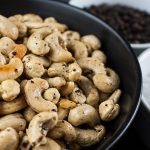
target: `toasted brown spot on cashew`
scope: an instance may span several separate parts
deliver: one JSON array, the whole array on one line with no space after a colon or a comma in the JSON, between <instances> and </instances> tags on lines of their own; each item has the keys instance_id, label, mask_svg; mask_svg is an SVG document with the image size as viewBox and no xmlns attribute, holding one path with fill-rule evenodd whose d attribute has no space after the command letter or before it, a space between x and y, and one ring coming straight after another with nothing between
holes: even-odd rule
<instances>
[{"instance_id":1,"label":"toasted brown spot on cashew","mask_svg":"<svg viewBox=\"0 0 150 150\"><path fill-rule=\"evenodd\" d=\"M92 82L93 81L90 81L87 77L83 76L81 76L77 82L78 86L82 89L86 97L86 103L92 106L96 106L98 104L99 100L99 93L98 91Z\"/></svg>"},{"instance_id":2,"label":"toasted brown spot on cashew","mask_svg":"<svg viewBox=\"0 0 150 150\"><path fill-rule=\"evenodd\" d=\"M99 110L100 118L104 121L110 121L114 119L118 116L120 109L120 107L117 103L119 99L121 94L121 89L120 91L119 89L115 91L106 101L102 102L99 106Z\"/></svg>"},{"instance_id":3,"label":"toasted brown spot on cashew","mask_svg":"<svg viewBox=\"0 0 150 150\"><path fill-rule=\"evenodd\" d=\"M28 104L33 110L37 112L50 111L54 110L57 111L57 108L55 104L50 101L48 101L41 97L43 96L41 95L43 91L48 89L49 87L49 85L47 81L43 79L39 78L35 78L33 79L28 81L25 86L25 92L26 100Z\"/></svg>"},{"instance_id":4,"label":"toasted brown spot on cashew","mask_svg":"<svg viewBox=\"0 0 150 150\"><path fill-rule=\"evenodd\" d=\"M14 100L10 102L0 102L0 115L5 115L9 114L14 113L26 107L27 106L24 96L21 96L19 97Z\"/></svg>"},{"instance_id":5,"label":"toasted brown spot on cashew","mask_svg":"<svg viewBox=\"0 0 150 150\"><path fill-rule=\"evenodd\" d=\"M12 58L9 63L9 64L2 66L0 66L0 82L1 82L8 79L17 79L23 72L23 65L22 61L18 58Z\"/></svg>"},{"instance_id":6,"label":"toasted brown spot on cashew","mask_svg":"<svg viewBox=\"0 0 150 150\"><path fill-rule=\"evenodd\" d=\"M69 109L65 109L59 106L58 107L58 116L59 120L63 120L67 117L69 113Z\"/></svg>"},{"instance_id":7,"label":"toasted brown spot on cashew","mask_svg":"<svg viewBox=\"0 0 150 150\"><path fill-rule=\"evenodd\" d=\"M106 130L105 132L105 127L101 125L98 125L93 128L95 129L82 129L76 128L76 133L78 138L77 139L77 143L80 143L78 144L84 147L87 147L97 143L101 141L104 137Z\"/></svg>"},{"instance_id":8,"label":"toasted brown spot on cashew","mask_svg":"<svg viewBox=\"0 0 150 150\"><path fill-rule=\"evenodd\" d=\"M67 109L71 109L77 106L78 105L74 102L67 99L61 99L59 103L59 106L62 108Z\"/></svg>"},{"instance_id":9,"label":"toasted brown spot on cashew","mask_svg":"<svg viewBox=\"0 0 150 150\"><path fill-rule=\"evenodd\" d=\"M87 124L93 127L94 126L100 123L100 119L98 113L95 108L87 104L84 104L80 105L70 110L68 117L68 120L72 125L77 126L84 124Z\"/></svg>"},{"instance_id":10,"label":"toasted brown spot on cashew","mask_svg":"<svg viewBox=\"0 0 150 150\"><path fill-rule=\"evenodd\" d=\"M42 145L47 143L47 139L46 138L47 132L51 129L55 127L58 121L58 116L56 112L42 112L33 117L33 119L31 121L27 130L27 134L29 142L32 146L38 145Z\"/></svg>"},{"instance_id":11,"label":"toasted brown spot on cashew","mask_svg":"<svg viewBox=\"0 0 150 150\"><path fill-rule=\"evenodd\" d=\"M51 130L49 131L48 136L49 137L54 138L52 139L57 139L64 138L65 141L70 142L76 140L76 135L75 128L68 122L64 120L59 120L61 121L58 121L57 125Z\"/></svg>"},{"instance_id":12,"label":"toasted brown spot on cashew","mask_svg":"<svg viewBox=\"0 0 150 150\"><path fill-rule=\"evenodd\" d=\"M15 24L14 24L5 17L1 15L0 16L0 34L1 32L2 36L6 36L14 40L16 40L18 37L19 32L18 29Z\"/></svg>"},{"instance_id":13,"label":"toasted brown spot on cashew","mask_svg":"<svg viewBox=\"0 0 150 150\"><path fill-rule=\"evenodd\" d=\"M19 132L20 131L24 131L26 127L26 121L21 114L17 113L8 115L5 116L0 118L0 131L1 131L7 128L8 127L14 128L15 130Z\"/></svg>"},{"instance_id":14,"label":"toasted brown spot on cashew","mask_svg":"<svg viewBox=\"0 0 150 150\"><path fill-rule=\"evenodd\" d=\"M116 72L109 68L107 68L106 71L105 75L104 73L100 73L96 74L93 78L93 81L96 87L101 91L105 93L111 93L117 89L119 87L120 81L118 74Z\"/></svg>"}]
</instances>

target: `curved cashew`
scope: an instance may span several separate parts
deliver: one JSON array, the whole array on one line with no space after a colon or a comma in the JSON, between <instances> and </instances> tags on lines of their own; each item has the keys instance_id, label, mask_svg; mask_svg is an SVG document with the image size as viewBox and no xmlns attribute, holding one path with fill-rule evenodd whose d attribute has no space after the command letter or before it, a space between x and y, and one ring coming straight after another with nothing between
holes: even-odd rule
<instances>
[{"instance_id":1,"label":"curved cashew","mask_svg":"<svg viewBox=\"0 0 150 150\"><path fill-rule=\"evenodd\" d=\"M70 51L75 55L73 56L77 59L79 59L83 57L88 57L88 51L86 47L82 42L74 40L75 41L71 41L68 45L67 47L69 51Z\"/></svg>"},{"instance_id":2,"label":"curved cashew","mask_svg":"<svg viewBox=\"0 0 150 150\"><path fill-rule=\"evenodd\" d=\"M14 24L5 17L1 15L0 16L0 34L2 34L2 36L6 36L14 40L16 40L18 37L19 33L18 29L15 24Z\"/></svg>"},{"instance_id":3,"label":"curved cashew","mask_svg":"<svg viewBox=\"0 0 150 150\"><path fill-rule=\"evenodd\" d=\"M27 134L29 142L32 145L30 146L41 145L46 144L47 142L46 136L49 130L55 127L58 121L58 116L56 112L42 112L33 117L33 119L31 121L27 130Z\"/></svg>"},{"instance_id":4,"label":"curved cashew","mask_svg":"<svg viewBox=\"0 0 150 150\"><path fill-rule=\"evenodd\" d=\"M37 56L33 54L30 54L26 55L23 59L24 66L25 68L24 70L26 75L31 78L39 77L43 76L46 70L45 67L49 67L50 63L45 57L43 57Z\"/></svg>"},{"instance_id":5,"label":"curved cashew","mask_svg":"<svg viewBox=\"0 0 150 150\"><path fill-rule=\"evenodd\" d=\"M43 22L43 20L40 16L36 14L29 13L24 15L23 16L23 21L26 22Z\"/></svg>"},{"instance_id":6,"label":"curved cashew","mask_svg":"<svg viewBox=\"0 0 150 150\"><path fill-rule=\"evenodd\" d=\"M69 109L65 109L60 107L59 105L58 107L58 116L59 120L63 120L67 117L69 113Z\"/></svg>"},{"instance_id":7,"label":"curved cashew","mask_svg":"<svg viewBox=\"0 0 150 150\"><path fill-rule=\"evenodd\" d=\"M87 104L82 104L70 110L68 117L68 120L72 125L77 126L87 123L85 124L88 124L93 127L94 126L100 123L100 119L98 113L95 108Z\"/></svg>"},{"instance_id":8,"label":"curved cashew","mask_svg":"<svg viewBox=\"0 0 150 150\"><path fill-rule=\"evenodd\" d=\"M96 106L98 104L99 100L99 93L98 91L92 82L93 81L90 81L87 77L83 76L81 76L77 81L78 86L82 89L86 97L86 103L92 106Z\"/></svg>"},{"instance_id":9,"label":"curved cashew","mask_svg":"<svg viewBox=\"0 0 150 150\"><path fill-rule=\"evenodd\" d=\"M81 42L83 42L86 46L90 54L93 50L97 50L101 48L101 41L98 39L99 38L94 35L86 35L81 38Z\"/></svg>"},{"instance_id":10,"label":"curved cashew","mask_svg":"<svg viewBox=\"0 0 150 150\"><path fill-rule=\"evenodd\" d=\"M86 98L81 89L76 85L75 86L72 92L69 97L70 97L71 100L77 103L82 104L86 102Z\"/></svg>"},{"instance_id":11,"label":"curved cashew","mask_svg":"<svg viewBox=\"0 0 150 150\"><path fill-rule=\"evenodd\" d=\"M121 94L121 89L120 91L119 89L115 91L106 101L102 102L99 106L99 110L100 118L104 121L110 121L114 119L118 116L120 109L120 107L117 103L119 99Z\"/></svg>"},{"instance_id":12,"label":"curved cashew","mask_svg":"<svg viewBox=\"0 0 150 150\"><path fill-rule=\"evenodd\" d=\"M42 98L42 93L43 91L48 89L49 87L48 82L46 80L39 78L35 78L33 79L28 81L25 86L25 92L26 100L28 104L33 110L37 112L50 111L57 111L57 108L55 104Z\"/></svg>"},{"instance_id":13,"label":"curved cashew","mask_svg":"<svg viewBox=\"0 0 150 150\"><path fill-rule=\"evenodd\" d=\"M105 75L104 73L100 73L96 74L93 78L93 81L96 87L101 91L105 93L111 93L117 89L119 87L120 81L118 74L116 72L109 68L107 68L106 71Z\"/></svg>"},{"instance_id":14,"label":"curved cashew","mask_svg":"<svg viewBox=\"0 0 150 150\"><path fill-rule=\"evenodd\" d=\"M67 82L66 85L62 86L60 90L60 92L62 96L66 96L72 93L75 87L75 86L74 82Z\"/></svg>"},{"instance_id":15,"label":"curved cashew","mask_svg":"<svg viewBox=\"0 0 150 150\"><path fill-rule=\"evenodd\" d=\"M59 103L59 106L62 108L67 109L71 109L77 106L78 105L74 102L67 99L61 99Z\"/></svg>"},{"instance_id":16,"label":"curved cashew","mask_svg":"<svg viewBox=\"0 0 150 150\"><path fill-rule=\"evenodd\" d=\"M9 63L9 64L2 66L0 66L0 82L1 82L8 79L17 79L23 72L23 65L22 61L18 58L12 58Z\"/></svg>"},{"instance_id":17,"label":"curved cashew","mask_svg":"<svg viewBox=\"0 0 150 150\"><path fill-rule=\"evenodd\" d=\"M45 38L45 40L48 44L50 48L50 53L48 57L49 59L50 60L54 62L71 62L75 59L71 56L73 55L68 51L66 50L66 46L64 40L62 36L59 32L55 32L51 34Z\"/></svg>"},{"instance_id":18,"label":"curved cashew","mask_svg":"<svg viewBox=\"0 0 150 150\"><path fill-rule=\"evenodd\" d=\"M10 127L14 129L18 132L20 131L24 131L26 127L26 121L21 114L17 113L8 115L5 116L0 118L0 129L1 131L7 128L8 127Z\"/></svg>"},{"instance_id":19,"label":"curved cashew","mask_svg":"<svg viewBox=\"0 0 150 150\"><path fill-rule=\"evenodd\" d=\"M66 80L62 77L55 77L46 79L48 81L49 85L51 88L55 88L59 89L63 86L66 85Z\"/></svg>"},{"instance_id":20,"label":"curved cashew","mask_svg":"<svg viewBox=\"0 0 150 150\"><path fill-rule=\"evenodd\" d=\"M43 95L44 98L49 101L54 102L52 103L57 104L58 103L60 98L60 94L58 90L55 88L50 88L46 90L45 91Z\"/></svg>"},{"instance_id":21,"label":"curved cashew","mask_svg":"<svg viewBox=\"0 0 150 150\"><path fill-rule=\"evenodd\" d=\"M30 51L34 54L42 56L46 54L50 51L50 47L48 45L47 41L44 40L46 36L47 36L52 33L52 29L51 29L48 27L43 27L45 28L41 28L34 32L28 39L27 46Z\"/></svg>"},{"instance_id":22,"label":"curved cashew","mask_svg":"<svg viewBox=\"0 0 150 150\"><path fill-rule=\"evenodd\" d=\"M12 101L13 100L19 95L20 91L20 86L18 82L14 80L6 80L2 82L0 86L0 90L1 98L2 96L3 100L8 101Z\"/></svg>"},{"instance_id":23,"label":"curved cashew","mask_svg":"<svg viewBox=\"0 0 150 150\"><path fill-rule=\"evenodd\" d=\"M5 115L17 112L17 111L21 110L27 106L24 96L21 96L19 97L14 100L10 102L0 102L0 115Z\"/></svg>"},{"instance_id":24,"label":"curved cashew","mask_svg":"<svg viewBox=\"0 0 150 150\"><path fill-rule=\"evenodd\" d=\"M4 130L0 132L0 146L1 144L0 149L1 150L16 150L19 143L19 138L18 134L14 129L9 127L10 128L7 128Z\"/></svg>"},{"instance_id":25,"label":"curved cashew","mask_svg":"<svg viewBox=\"0 0 150 150\"><path fill-rule=\"evenodd\" d=\"M68 81L75 81L81 76L82 72L81 68L79 66L76 62L74 62L70 64L62 63L53 63L48 70L48 75L51 77L59 76L63 77Z\"/></svg>"},{"instance_id":26,"label":"curved cashew","mask_svg":"<svg viewBox=\"0 0 150 150\"><path fill-rule=\"evenodd\" d=\"M28 107L24 110L23 115L27 122L30 122L35 115L37 114L32 108Z\"/></svg>"},{"instance_id":27,"label":"curved cashew","mask_svg":"<svg viewBox=\"0 0 150 150\"><path fill-rule=\"evenodd\" d=\"M77 136L76 138L76 132L74 127L68 122L64 120L60 120L54 128L48 132L48 137L51 137L53 139L58 139L63 138L65 141L70 142L76 140Z\"/></svg>"},{"instance_id":28,"label":"curved cashew","mask_svg":"<svg viewBox=\"0 0 150 150\"><path fill-rule=\"evenodd\" d=\"M106 131L105 132L105 127L101 125L98 125L93 128L95 129L82 129L76 128L76 133L78 138L77 139L77 143L80 143L78 144L84 147L87 147L97 143L101 141L99 140L102 140L104 136Z\"/></svg>"}]
</instances>

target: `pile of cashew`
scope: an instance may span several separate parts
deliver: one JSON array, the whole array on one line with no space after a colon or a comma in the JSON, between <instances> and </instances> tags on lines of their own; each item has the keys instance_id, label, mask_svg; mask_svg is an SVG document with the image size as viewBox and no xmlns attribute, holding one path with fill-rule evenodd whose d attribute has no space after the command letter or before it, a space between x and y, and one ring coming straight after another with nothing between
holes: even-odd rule
<instances>
[{"instance_id":1,"label":"pile of cashew","mask_svg":"<svg viewBox=\"0 0 150 150\"><path fill-rule=\"evenodd\" d=\"M98 37L92 34L81 36L80 33L68 29L67 25L61 23L52 17L45 18L44 20L39 15L33 14L18 14L7 18L1 15L0 16L0 96L0 150L77 150L90 146L99 142L103 139L107 130L103 123L111 121L115 119L119 115L120 109L118 102L121 95L121 91L119 88L120 80L118 74L112 69L107 67L107 58L104 52L100 50L102 44Z\"/></svg>"}]
</instances>

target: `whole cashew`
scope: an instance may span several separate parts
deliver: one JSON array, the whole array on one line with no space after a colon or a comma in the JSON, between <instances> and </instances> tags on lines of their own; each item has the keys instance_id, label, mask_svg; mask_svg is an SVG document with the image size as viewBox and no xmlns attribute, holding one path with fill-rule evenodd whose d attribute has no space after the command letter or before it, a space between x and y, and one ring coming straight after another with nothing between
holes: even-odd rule
<instances>
[{"instance_id":1,"label":"whole cashew","mask_svg":"<svg viewBox=\"0 0 150 150\"><path fill-rule=\"evenodd\" d=\"M69 113L69 109L65 109L59 106L58 109L58 116L59 120L63 120L67 117Z\"/></svg>"},{"instance_id":2,"label":"whole cashew","mask_svg":"<svg viewBox=\"0 0 150 150\"><path fill-rule=\"evenodd\" d=\"M71 109L77 106L78 105L74 102L70 100L66 99L60 99L59 106L62 108L67 109Z\"/></svg>"},{"instance_id":3,"label":"whole cashew","mask_svg":"<svg viewBox=\"0 0 150 150\"><path fill-rule=\"evenodd\" d=\"M49 59L50 60L54 62L69 62L74 60L74 58L73 58L71 53L70 52L66 50L66 46L64 40L62 36L59 32L55 32L51 34L45 38L45 40L48 44L50 48L50 53L48 57Z\"/></svg>"},{"instance_id":4,"label":"whole cashew","mask_svg":"<svg viewBox=\"0 0 150 150\"><path fill-rule=\"evenodd\" d=\"M98 125L93 128L95 129L82 129L76 128L76 133L78 138L76 139L78 144L84 147L87 147L97 143L101 141L99 140L102 140L104 136L106 131L105 132L105 127L101 125Z\"/></svg>"},{"instance_id":5,"label":"whole cashew","mask_svg":"<svg viewBox=\"0 0 150 150\"><path fill-rule=\"evenodd\" d=\"M77 103L82 104L86 102L86 98L81 89L76 85L75 86L75 87L73 91L72 92L69 97L70 97L71 100Z\"/></svg>"},{"instance_id":6,"label":"whole cashew","mask_svg":"<svg viewBox=\"0 0 150 150\"><path fill-rule=\"evenodd\" d=\"M74 62L70 64L62 63L53 63L48 70L48 74L51 78L52 77L58 76L63 77L68 81L75 81L81 76L82 72L81 68L79 66L76 62Z\"/></svg>"},{"instance_id":7,"label":"whole cashew","mask_svg":"<svg viewBox=\"0 0 150 150\"><path fill-rule=\"evenodd\" d=\"M1 15L0 16L0 34L2 34L2 36L6 36L14 40L16 40L18 37L19 33L18 29L15 24L14 24L5 17Z\"/></svg>"},{"instance_id":8,"label":"whole cashew","mask_svg":"<svg viewBox=\"0 0 150 150\"><path fill-rule=\"evenodd\" d=\"M77 81L78 86L82 89L86 97L86 103L92 106L96 106L98 104L99 100L99 93L98 91L92 82L93 81L90 81L87 77L83 76L81 76Z\"/></svg>"},{"instance_id":9,"label":"whole cashew","mask_svg":"<svg viewBox=\"0 0 150 150\"><path fill-rule=\"evenodd\" d=\"M33 54L30 54L26 55L23 59L24 66L25 68L24 70L26 75L31 78L34 78L43 76L46 70L45 67L49 67L50 63L45 57L43 57L37 56Z\"/></svg>"},{"instance_id":10,"label":"whole cashew","mask_svg":"<svg viewBox=\"0 0 150 150\"><path fill-rule=\"evenodd\" d=\"M74 126L78 126L83 124L87 124L93 127L94 126L100 123L100 119L98 113L95 108L87 104L82 104L70 110L68 117L68 121Z\"/></svg>"},{"instance_id":11,"label":"whole cashew","mask_svg":"<svg viewBox=\"0 0 150 150\"><path fill-rule=\"evenodd\" d=\"M26 100L28 104L33 110L37 112L50 111L57 111L57 108L55 104L50 101L48 101L42 98L42 93L43 91L48 89L49 87L49 85L47 81L43 79L39 78L35 78L33 79L28 81L25 86L25 92Z\"/></svg>"},{"instance_id":12,"label":"whole cashew","mask_svg":"<svg viewBox=\"0 0 150 150\"><path fill-rule=\"evenodd\" d=\"M24 131L26 127L26 121L21 114L17 113L8 115L5 116L0 118L0 131L1 131L9 127L13 128L14 129L18 132L20 131Z\"/></svg>"},{"instance_id":13,"label":"whole cashew","mask_svg":"<svg viewBox=\"0 0 150 150\"><path fill-rule=\"evenodd\" d=\"M9 64L2 66L0 66L0 82L5 81L3 80L13 79L17 79L23 72L23 65L22 61L18 58L12 58L9 63Z\"/></svg>"},{"instance_id":14,"label":"whole cashew","mask_svg":"<svg viewBox=\"0 0 150 150\"><path fill-rule=\"evenodd\" d=\"M37 114L34 110L29 107L28 107L24 110L23 115L27 122L30 122L35 115Z\"/></svg>"},{"instance_id":15,"label":"whole cashew","mask_svg":"<svg viewBox=\"0 0 150 150\"><path fill-rule=\"evenodd\" d=\"M99 106L99 110L100 118L104 121L110 121L114 119L118 116L120 109L120 107L117 103L119 99L121 94L121 89L120 91L119 89L115 91L106 101L102 102Z\"/></svg>"},{"instance_id":16,"label":"whole cashew","mask_svg":"<svg viewBox=\"0 0 150 150\"><path fill-rule=\"evenodd\" d=\"M83 42L86 46L90 54L93 50L97 50L101 48L101 41L94 35L86 35L81 38L81 42Z\"/></svg>"},{"instance_id":17,"label":"whole cashew","mask_svg":"<svg viewBox=\"0 0 150 150\"><path fill-rule=\"evenodd\" d=\"M47 143L47 141L46 136L49 130L55 127L58 121L58 116L56 112L42 112L33 117L33 119L31 121L27 130L27 134L29 142L32 145L30 146L42 145Z\"/></svg>"},{"instance_id":18,"label":"whole cashew","mask_svg":"<svg viewBox=\"0 0 150 150\"><path fill-rule=\"evenodd\" d=\"M54 128L48 132L48 137L51 137L53 139L58 139L62 138L66 141L68 142L75 141L77 137L76 134L75 128L68 122L64 120L60 120Z\"/></svg>"},{"instance_id":19,"label":"whole cashew","mask_svg":"<svg viewBox=\"0 0 150 150\"><path fill-rule=\"evenodd\" d=\"M88 51L86 47L82 42L75 40L73 41L71 41L68 45L67 47L69 51L70 51L75 55L73 56L77 59L79 59L83 57L88 57Z\"/></svg>"},{"instance_id":20,"label":"whole cashew","mask_svg":"<svg viewBox=\"0 0 150 150\"><path fill-rule=\"evenodd\" d=\"M43 20L39 15L35 14L28 13L28 14L23 15L23 21L26 22L43 22Z\"/></svg>"},{"instance_id":21,"label":"whole cashew","mask_svg":"<svg viewBox=\"0 0 150 150\"><path fill-rule=\"evenodd\" d=\"M5 115L9 114L14 113L26 107L27 106L24 96L21 96L19 97L14 100L10 102L0 102L0 115Z\"/></svg>"},{"instance_id":22,"label":"whole cashew","mask_svg":"<svg viewBox=\"0 0 150 150\"><path fill-rule=\"evenodd\" d=\"M3 80L0 86L0 94L3 99L3 100L8 101L12 101L13 100L19 95L20 91L20 86L18 82L14 80L5 80L4 82Z\"/></svg>"},{"instance_id":23,"label":"whole cashew","mask_svg":"<svg viewBox=\"0 0 150 150\"><path fill-rule=\"evenodd\" d=\"M16 150L19 143L19 138L18 134L14 129L9 127L10 128L7 128L4 130L0 132L0 146L1 144L0 149L1 150Z\"/></svg>"},{"instance_id":24,"label":"whole cashew","mask_svg":"<svg viewBox=\"0 0 150 150\"><path fill-rule=\"evenodd\" d=\"M100 73L96 74L93 78L93 81L96 87L101 91L105 93L111 93L117 89L119 87L120 81L118 74L116 72L109 68L107 68L106 71L105 75L104 73Z\"/></svg>"}]
</instances>

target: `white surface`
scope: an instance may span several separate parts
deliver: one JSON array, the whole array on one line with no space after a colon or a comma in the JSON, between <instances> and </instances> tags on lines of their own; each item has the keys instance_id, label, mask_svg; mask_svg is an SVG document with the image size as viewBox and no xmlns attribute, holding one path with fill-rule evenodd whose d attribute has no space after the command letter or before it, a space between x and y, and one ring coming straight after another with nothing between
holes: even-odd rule
<instances>
[{"instance_id":1,"label":"white surface","mask_svg":"<svg viewBox=\"0 0 150 150\"><path fill-rule=\"evenodd\" d=\"M141 67L143 79L143 88L142 99L143 103L148 109L149 111L150 109L150 48L148 49L141 54L138 59L139 59L139 62Z\"/></svg>"}]
</instances>

